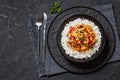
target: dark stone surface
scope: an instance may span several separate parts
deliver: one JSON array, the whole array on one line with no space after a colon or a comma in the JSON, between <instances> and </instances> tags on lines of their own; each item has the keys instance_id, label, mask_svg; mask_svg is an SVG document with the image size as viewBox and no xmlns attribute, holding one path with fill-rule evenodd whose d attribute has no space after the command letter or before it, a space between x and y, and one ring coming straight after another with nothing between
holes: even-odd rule
<instances>
[{"instance_id":1,"label":"dark stone surface","mask_svg":"<svg viewBox=\"0 0 120 80\"><path fill-rule=\"evenodd\" d=\"M34 55L32 46L29 33L27 22L28 22L28 17L30 13L35 12L38 8L44 10L42 11L47 11L48 9L48 8L54 0L0 0L0 80L97 80L120 80L120 62L112 63L111 63L107 65L103 68L97 72L94 73L94 77L93 74L93 73L85 75L82 75L82 76L69 73L58 75L50 77L42 78L39 77L37 71L37 67L35 63ZM116 20L119 32L120 32L120 0L75 0L74 4L79 5L93 6L98 5L107 4L112 3L114 8ZM70 4L72 4L71 0L58 0L61 4L61 6L67 8L70 6L75 6ZM101 73L99 76L98 73Z\"/></svg>"}]
</instances>

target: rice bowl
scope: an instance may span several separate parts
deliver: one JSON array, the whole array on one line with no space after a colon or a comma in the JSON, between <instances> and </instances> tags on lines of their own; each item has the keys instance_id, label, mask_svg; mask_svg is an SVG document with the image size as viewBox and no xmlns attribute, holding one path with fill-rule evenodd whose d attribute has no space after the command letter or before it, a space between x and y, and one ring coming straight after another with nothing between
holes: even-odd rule
<instances>
[{"instance_id":1,"label":"rice bowl","mask_svg":"<svg viewBox=\"0 0 120 80\"><path fill-rule=\"evenodd\" d=\"M99 51L99 48L101 44L101 37L102 39L101 33L98 26L94 24L95 23L87 19L81 18L77 18L77 19L70 21L66 24L61 34L61 44L63 48L65 51L65 53L71 57L75 58L76 59L86 59L91 58L92 55ZM89 48L83 51L77 50L72 49L72 47L68 45L69 40L70 41L68 37L68 34L71 26L73 26L73 27L77 25L77 24L82 25L82 24L87 25L89 25L91 28L94 33L95 31L95 41L92 47Z\"/></svg>"}]
</instances>

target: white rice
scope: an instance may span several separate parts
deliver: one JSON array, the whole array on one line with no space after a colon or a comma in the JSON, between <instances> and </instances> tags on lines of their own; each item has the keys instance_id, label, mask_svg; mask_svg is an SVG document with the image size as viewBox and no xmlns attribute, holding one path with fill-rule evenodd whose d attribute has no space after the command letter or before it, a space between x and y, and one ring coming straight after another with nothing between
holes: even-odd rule
<instances>
[{"instance_id":1,"label":"white rice","mask_svg":"<svg viewBox=\"0 0 120 80\"><path fill-rule=\"evenodd\" d=\"M86 19L78 18L74 20L69 22L69 23L66 24L61 34L61 44L63 48L64 49L66 54L74 58L79 59L86 59L91 58L92 55L96 53L96 51L98 51L101 44L101 36L102 38L101 33L99 30L98 26L93 23L93 22ZM82 24L90 25L92 29L96 34L96 40L97 40L94 45L93 48L90 49L85 52L76 51L71 49L67 44L68 38L67 39L67 34L69 30L70 26L74 26L79 23L80 24L84 23Z\"/></svg>"}]
</instances>

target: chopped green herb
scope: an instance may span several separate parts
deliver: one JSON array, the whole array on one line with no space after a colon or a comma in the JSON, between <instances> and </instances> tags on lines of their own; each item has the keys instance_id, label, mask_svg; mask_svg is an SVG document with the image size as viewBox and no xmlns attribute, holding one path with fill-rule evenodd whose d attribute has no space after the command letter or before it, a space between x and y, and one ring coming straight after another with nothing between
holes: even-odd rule
<instances>
[{"instance_id":1,"label":"chopped green herb","mask_svg":"<svg viewBox=\"0 0 120 80\"><path fill-rule=\"evenodd\" d=\"M97 38L95 42L98 42Z\"/></svg>"},{"instance_id":2,"label":"chopped green herb","mask_svg":"<svg viewBox=\"0 0 120 80\"><path fill-rule=\"evenodd\" d=\"M81 40L83 41L85 39L83 37L78 39Z\"/></svg>"},{"instance_id":3,"label":"chopped green herb","mask_svg":"<svg viewBox=\"0 0 120 80\"><path fill-rule=\"evenodd\" d=\"M87 46L88 45L84 43L83 46Z\"/></svg>"},{"instance_id":4,"label":"chopped green herb","mask_svg":"<svg viewBox=\"0 0 120 80\"><path fill-rule=\"evenodd\" d=\"M55 1L54 4L55 7L59 7L61 5L57 4L59 3Z\"/></svg>"},{"instance_id":5,"label":"chopped green herb","mask_svg":"<svg viewBox=\"0 0 120 80\"><path fill-rule=\"evenodd\" d=\"M80 31L80 33L84 33L84 31Z\"/></svg>"},{"instance_id":6,"label":"chopped green herb","mask_svg":"<svg viewBox=\"0 0 120 80\"><path fill-rule=\"evenodd\" d=\"M61 6L60 5L56 0L50 8L49 7L49 12L53 13L52 14L56 13L60 13L62 10Z\"/></svg>"}]
</instances>

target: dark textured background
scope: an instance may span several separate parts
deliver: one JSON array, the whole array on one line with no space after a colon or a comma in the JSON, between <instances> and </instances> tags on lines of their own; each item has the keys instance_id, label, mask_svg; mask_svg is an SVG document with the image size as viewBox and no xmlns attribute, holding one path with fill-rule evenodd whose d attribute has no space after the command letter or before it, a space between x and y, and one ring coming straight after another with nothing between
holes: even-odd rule
<instances>
[{"instance_id":1,"label":"dark textured background","mask_svg":"<svg viewBox=\"0 0 120 80\"><path fill-rule=\"evenodd\" d=\"M47 11L49 6L53 3L54 0L0 0L0 80L120 80L120 62L111 63L107 65L103 68L97 72L96 72L96 75L89 74L81 76L68 73L63 74L50 77L43 78L39 78L37 70L37 67L35 63L34 55L32 46L29 33L28 26L28 18L30 13L34 12L38 8L42 9L43 11ZM93 6L105 4L109 4L109 3L113 4L115 15L116 20L119 32L120 32L120 0L74 0L75 1L74 4L79 5ZM61 5L64 9L69 7L70 6L75 6L73 5L73 1L71 3L71 0L58 0L61 4ZM101 73L99 76L97 73Z\"/></svg>"}]
</instances>

